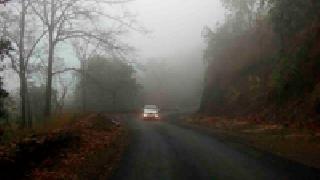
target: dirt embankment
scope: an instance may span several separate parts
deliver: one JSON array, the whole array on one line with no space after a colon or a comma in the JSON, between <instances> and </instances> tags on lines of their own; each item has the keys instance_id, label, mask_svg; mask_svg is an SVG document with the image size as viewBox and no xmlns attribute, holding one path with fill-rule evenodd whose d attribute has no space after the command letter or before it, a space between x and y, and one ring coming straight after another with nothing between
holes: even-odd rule
<instances>
[{"instance_id":1,"label":"dirt embankment","mask_svg":"<svg viewBox=\"0 0 320 180\"><path fill-rule=\"evenodd\" d=\"M314 124L306 125L302 125L298 123L294 124L278 124L273 122L259 121L248 119L225 118L219 117L197 116L188 117L186 121L190 124L206 128L222 138L233 141L236 141L256 148L265 151L293 160L312 167L320 168L320 127Z\"/></svg>"},{"instance_id":2,"label":"dirt embankment","mask_svg":"<svg viewBox=\"0 0 320 180\"><path fill-rule=\"evenodd\" d=\"M51 132L30 135L30 137L17 141L19 142L10 143L6 146L0 147L0 175L1 179L44 179L48 180L55 179L105 179L109 177L117 166L126 144L126 133L124 129L114 116L100 115L94 114L78 119L62 128L52 130Z\"/></svg>"}]
</instances>

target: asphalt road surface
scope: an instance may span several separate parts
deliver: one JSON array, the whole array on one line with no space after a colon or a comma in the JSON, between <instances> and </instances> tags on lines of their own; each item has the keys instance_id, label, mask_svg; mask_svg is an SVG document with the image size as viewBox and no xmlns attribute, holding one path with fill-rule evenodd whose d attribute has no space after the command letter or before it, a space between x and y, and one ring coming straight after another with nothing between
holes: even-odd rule
<instances>
[{"instance_id":1,"label":"asphalt road surface","mask_svg":"<svg viewBox=\"0 0 320 180\"><path fill-rule=\"evenodd\" d=\"M116 172L112 179L117 180L169 180L173 179L180 180L214 180L219 179L226 180L231 179L248 180L252 179L265 180L310 179L320 179L320 174L319 170L307 167L303 165L263 152L254 149L243 145L235 146L220 140L212 135L197 129L189 128L172 123L174 116L163 121L145 121L133 116L127 116L125 121L130 130L130 144L120 167Z\"/></svg>"}]
</instances>

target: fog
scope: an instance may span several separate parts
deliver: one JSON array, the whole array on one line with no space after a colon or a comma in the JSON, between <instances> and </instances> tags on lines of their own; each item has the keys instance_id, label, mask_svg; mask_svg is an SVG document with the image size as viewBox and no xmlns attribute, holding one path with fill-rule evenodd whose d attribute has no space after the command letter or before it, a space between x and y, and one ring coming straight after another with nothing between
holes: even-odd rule
<instances>
[{"instance_id":1,"label":"fog","mask_svg":"<svg viewBox=\"0 0 320 180\"><path fill-rule=\"evenodd\" d=\"M224 18L224 11L219 0L203 0L199 1L195 0L138 0L131 3L129 7L136 13L138 21L152 32L146 36L144 35L135 34L129 38L129 42L135 46L138 50L140 55L145 58L148 57L164 57L177 56L177 54L183 54L187 52L193 51L196 49L201 51L203 47L204 43L201 37L201 32L204 26L214 26L217 22L221 22Z\"/></svg>"},{"instance_id":2,"label":"fog","mask_svg":"<svg viewBox=\"0 0 320 180\"><path fill-rule=\"evenodd\" d=\"M205 26L213 27L224 19L225 12L219 0L203 0L199 1L193 0L138 0L131 3L129 7L137 16L138 22L142 24L149 32L145 34L134 32L130 33L127 41L137 49L138 61L147 65L146 72L138 72L138 80L144 87L145 103L154 104L158 104L162 106L192 106L197 107L200 102L203 84L205 67L203 59L203 51L205 47L205 43L202 36L202 31ZM158 71L158 77L152 77L152 73L147 71ZM153 67L149 64L160 64ZM165 84L162 87L158 84ZM166 101L162 99L171 99Z\"/></svg>"},{"instance_id":3,"label":"fog","mask_svg":"<svg viewBox=\"0 0 320 180\"><path fill-rule=\"evenodd\" d=\"M113 14L121 14L121 11L127 12L134 15L134 22L137 27L143 27L143 32L134 28L129 28L126 34L120 37L122 42L134 48L135 52L127 57L128 61L134 60L139 65L146 66L161 61L165 62L165 67L158 67L160 79L163 79L163 83L171 87L166 87L166 98L172 100L165 103L161 103L156 100L156 95L159 89L151 83L155 81L148 71L154 71L147 66L142 70L137 68L136 78L139 83L144 88L141 92L143 97L143 103L159 103L165 106L177 106L183 102L189 105L198 106L203 86L204 73L203 52L205 45L202 35L202 31L205 26L214 27L217 22L223 21L225 11L219 0L204 0L200 1L192 0L185 1L181 0L135 0L120 6L106 7L103 13L110 13L110 9ZM56 58L62 59L62 63L67 67L80 67L77 55L68 41L57 45L56 50ZM18 76L12 70L5 70L4 81L6 89L16 95L18 94L19 80ZM65 84L71 85L70 89L76 89L75 84L69 83L73 81L72 76L68 71L64 75ZM110 22L102 20L99 26L112 27ZM165 74L161 72L161 68L167 68L171 75ZM69 102L73 96L73 92L69 90L68 92ZM57 89L61 88L59 83L53 82ZM44 84L46 80L42 78L42 82L36 84Z\"/></svg>"},{"instance_id":4,"label":"fog","mask_svg":"<svg viewBox=\"0 0 320 180\"><path fill-rule=\"evenodd\" d=\"M320 10L320 0L0 0L0 179L181 179L320 179ZM236 142L237 146L228 146Z\"/></svg>"},{"instance_id":5,"label":"fog","mask_svg":"<svg viewBox=\"0 0 320 180\"><path fill-rule=\"evenodd\" d=\"M204 51L207 45L203 36L203 27L210 27L214 29L217 24L223 22L225 18L225 11L220 0L204 0L200 1L190 0L172 0L168 1L154 0L138 0L121 3L87 1L83 3L79 2L74 4L74 8L69 8L68 2L73 3L74 0L52 2L48 1L42 2L32 1L29 6L24 7L21 1L12 0L0 15L3 26L2 35L11 41L14 50L4 61L6 67L2 73L4 85L14 106L20 112L22 103L28 99L29 94L24 95L23 91L29 91L31 98L28 104L41 111L63 111L67 109L107 111L140 109L146 104L156 104L164 108L199 108L204 85L206 64L204 62ZM52 31L49 24L46 20L50 12L45 8L53 3L60 4L53 20L61 20L61 17L65 16L63 7L76 17L66 16L66 20L55 23ZM99 70L105 77L95 74L95 68L99 68L98 64L105 66ZM121 61L121 63L109 64L101 61ZM24 13L23 17L17 10L17 6ZM115 80L114 76L119 76L124 73L122 78ZM25 63L25 67L19 67L21 61ZM20 46L19 38L23 40L23 46ZM56 38L50 39L50 34ZM21 20L25 24L18 24ZM97 87L98 91L92 91ZM27 59L18 58L23 56ZM20 72L21 68L26 69ZM41 92L41 97L37 96ZM116 82L125 81L126 83Z\"/></svg>"}]
</instances>

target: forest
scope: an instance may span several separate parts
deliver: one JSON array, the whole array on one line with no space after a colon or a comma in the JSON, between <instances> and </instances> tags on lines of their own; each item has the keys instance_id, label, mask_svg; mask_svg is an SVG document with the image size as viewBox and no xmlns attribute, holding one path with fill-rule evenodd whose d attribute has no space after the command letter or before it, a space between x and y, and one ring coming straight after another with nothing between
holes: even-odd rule
<instances>
[{"instance_id":1,"label":"forest","mask_svg":"<svg viewBox=\"0 0 320 180\"><path fill-rule=\"evenodd\" d=\"M130 1L118 0L113 1L95 0L0 0L0 56L1 60L0 103L0 179L67 179L95 177L109 177L118 161L118 157L124 148L125 131L119 122L115 113L134 112L141 106L141 97L139 93L141 86L136 79L134 48L123 41L125 35L131 31L144 34L146 30L136 22L135 16L122 7ZM82 166L89 163L90 167ZM109 154L101 153L105 151Z\"/></svg>"},{"instance_id":2,"label":"forest","mask_svg":"<svg viewBox=\"0 0 320 180\"><path fill-rule=\"evenodd\" d=\"M131 31L142 33L146 31L136 23L134 15L120 8L128 1L103 1L63 0L53 1L24 0L20 1L1 1L0 21L1 25L1 42L2 74L7 78L5 82L11 82L10 93L2 92L1 96L2 104L1 108L3 123L16 122L23 128L32 128L32 124L61 115L66 111L74 112L83 111L122 111L134 109L139 102L136 100L139 87L134 78L135 70L129 63L135 49L122 41L122 36ZM120 97L127 98L137 103L125 106ZM104 91L97 100L89 95L93 94L97 97L96 91ZM102 23L102 19L108 19L111 23ZM19 80L18 86L14 84L15 79ZM117 93L127 94L125 97ZM72 55L66 55L70 50ZM111 107L110 101L115 108ZM103 79L108 76L108 80Z\"/></svg>"},{"instance_id":3,"label":"forest","mask_svg":"<svg viewBox=\"0 0 320 180\"><path fill-rule=\"evenodd\" d=\"M320 110L320 63L320 10L320 2L315 0L222 0L224 7L227 11L225 21L217 24L215 28L204 27L203 33L207 46L204 54L204 58L208 66L205 79L205 85L200 112L213 115L250 117L271 121L287 122L294 121L303 122L318 121Z\"/></svg>"}]
</instances>

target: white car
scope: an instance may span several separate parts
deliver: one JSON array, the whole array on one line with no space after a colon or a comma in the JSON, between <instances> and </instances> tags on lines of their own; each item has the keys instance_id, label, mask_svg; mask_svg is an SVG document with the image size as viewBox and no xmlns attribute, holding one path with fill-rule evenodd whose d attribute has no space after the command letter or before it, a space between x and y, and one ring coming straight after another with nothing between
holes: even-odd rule
<instances>
[{"instance_id":1,"label":"white car","mask_svg":"<svg viewBox=\"0 0 320 180\"><path fill-rule=\"evenodd\" d=\"M155 105L146 105L144 106L143 115L143 119L146 120L151 120L153 119L158 120L160 119L159 108Z\"/></svg>"}]
</instances>

